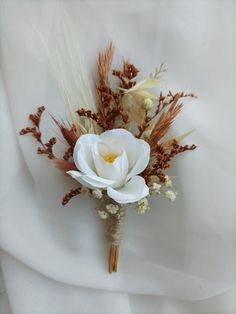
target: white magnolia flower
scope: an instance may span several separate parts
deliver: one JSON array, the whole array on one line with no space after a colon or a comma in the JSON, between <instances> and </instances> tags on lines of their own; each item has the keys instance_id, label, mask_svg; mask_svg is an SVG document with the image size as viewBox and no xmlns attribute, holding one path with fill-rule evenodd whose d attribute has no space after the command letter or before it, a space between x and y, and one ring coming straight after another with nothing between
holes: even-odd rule
<instances>
[{"instance_id":1,"label":"white magnolia flower","mask_svg":"<svg viewBox=\"0 0 236 314\"><path fill-rule=\"evenodd\" d=\"M150 157L150 147L148 143L141 139L135 138L133 134L123 129L115 129L104 132L100 135L90 134L83 135L78 139L74 149L73 158L78 171L68 171L67 173L83 185L93 189L106 189L109 197L122 204L136 202L148 195L149 191L144 179L139 174L147 167Z\"/></svg>"}]
</instances>

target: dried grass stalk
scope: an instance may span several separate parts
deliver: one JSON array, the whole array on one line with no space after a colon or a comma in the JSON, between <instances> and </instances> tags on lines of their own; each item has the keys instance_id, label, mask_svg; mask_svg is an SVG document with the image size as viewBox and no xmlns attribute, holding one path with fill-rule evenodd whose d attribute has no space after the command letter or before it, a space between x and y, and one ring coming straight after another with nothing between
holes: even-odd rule
<instances>
[{"instance_id":1,"label":"dried grass stalk","mask_svg":"<svg viewBox=\"0 0 236 314\"><path fill-rule=\"evenodd\" d=\"M109 86L109 81L108 76L109 78L109 72L111 68L112 61L114 52L114 47L112 43L111 41L107 49L104 53L100 52L98 58L98 71L100 79L100 84L102 85Z\"/></svg>"}]
</instances>

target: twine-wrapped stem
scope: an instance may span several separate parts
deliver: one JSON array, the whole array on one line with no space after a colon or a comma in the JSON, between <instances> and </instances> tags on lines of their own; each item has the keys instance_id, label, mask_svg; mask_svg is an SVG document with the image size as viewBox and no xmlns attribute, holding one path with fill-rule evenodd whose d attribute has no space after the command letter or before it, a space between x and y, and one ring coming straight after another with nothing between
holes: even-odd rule
<instances>
[{"instance_id":1,"label":"twine-wrapped stem","mask_svg":"<svg viewBox=\"0 0 236 314\"><path fill-rule=\"evenodd\" d=\"M119 248L122 237L122 234L125 215L125 211L124 207L120 207L119 211L114 215L110 215L108 219L107 220L108 225L107 226L107 239L110 245L109 251L108 262L108 269L109 273L116 272L118 271L119 253Z\"/></svg>"}]
</instances>

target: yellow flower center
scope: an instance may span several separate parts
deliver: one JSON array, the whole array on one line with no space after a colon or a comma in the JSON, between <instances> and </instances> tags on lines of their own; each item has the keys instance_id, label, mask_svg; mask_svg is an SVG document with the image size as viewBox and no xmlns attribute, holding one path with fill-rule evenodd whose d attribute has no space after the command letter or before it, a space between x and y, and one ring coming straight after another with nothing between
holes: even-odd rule
<instances>
[{"instance_id":1,"label":"yellow flower center","mask_svg":"<svg viewBox=\"0 0 236 314\"><path fill-rule=\"evenodd\" d=\"M108 153L110 154L105 154L107 155L103 156L104 161L109 163L113 163L113 162L117 157L117 155L113 153Z\"/></svg>"}]
</instances>

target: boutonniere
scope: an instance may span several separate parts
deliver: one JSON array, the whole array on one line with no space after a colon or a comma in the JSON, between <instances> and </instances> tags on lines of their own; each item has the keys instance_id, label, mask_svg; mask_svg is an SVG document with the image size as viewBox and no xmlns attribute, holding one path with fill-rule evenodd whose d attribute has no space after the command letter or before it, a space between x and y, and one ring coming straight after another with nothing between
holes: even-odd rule
<instances>
[{"instance_id":1,"label":"boutonniere","mask_svg":"<svg viewBox=\"0 0 236 314\"><path fill-rule=\"evenodd\" d=\"M155 69L154 73L142 80L138 80L139 70L132 64L124 61L122 70L111 70L114 48L111 43L107 50L98 56L98 70L99 80L96 84L96 103L79 106L74 109L67 96L67 103L72 119L66 123L51 115L65 142L65 150L60 156L56 156L53 149L57 141L56 137L50 138L47 142L43 142L40 127L41 118L45 110L45 106L40 106L35 114L28 115L32 125L19 131L21 135L31 134L39 144L37 150L38 154L45 155L50 159L55 166L78 183L78 187L69 191L62 199L63 207L74 197L81 194L97 199L96 210L100 218L107 222L107 240L109 244L108 269L110 273L117 272L118 268L119 249L122 236L122 228L125 218L125 211L129 209L129 205L134 203L137 214L143 214L150 210L149 197L162 195L173 202L178 194L172 188L172 179L165 173L171 165L171 161L177 154L195 149L196 145L181 145L181 142L190 132L184 134L174 138L168 138L168 132L176 117L183 107L183 100L187 97L196 97L192 94L183 92L173 93L155 93L151 90L159 83L161 76L165 71L163 64ZM109 78L112 74L117 80L117 86L112 89Z\"/></svg>"}]
</instances>

